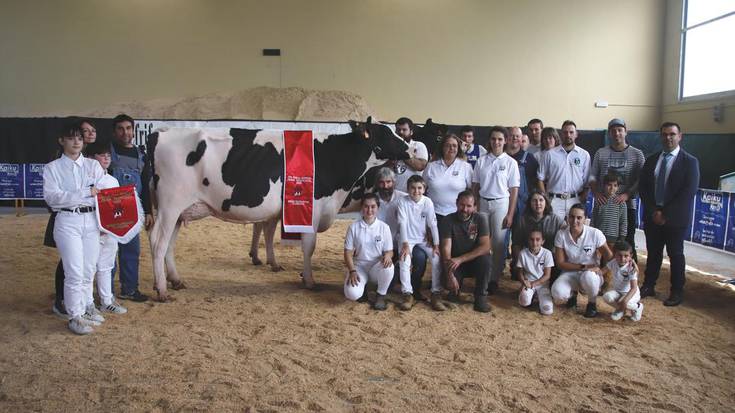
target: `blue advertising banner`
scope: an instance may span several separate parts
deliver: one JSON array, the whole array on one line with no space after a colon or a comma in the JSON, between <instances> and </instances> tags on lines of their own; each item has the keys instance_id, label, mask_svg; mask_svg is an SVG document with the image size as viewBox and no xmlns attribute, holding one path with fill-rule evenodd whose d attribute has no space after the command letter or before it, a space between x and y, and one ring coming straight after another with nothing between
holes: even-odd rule
<instances>
[{"instance_id":1,"label":"blue advertising banner","mask_svg":"<svg viewBox=\"0 0 735 413\"><path fill-rule=\"evenodd\" d=\"M43 169L45 164L39 163L32 163L30 164L24 164L25 177L24 188L25 196L22 198L29 199L43 199Z\"/></svg>"},{"instance_id":2,"label":"blue advertising banner","mask_svg":"<svg viewBox=\"0 0 735 413\"><path fill-rule=\"evenodd\" d=\"M23 172L22 165L18 164L4 163L0 163L0 199L4 200L13 199L18 199L23 198Z\"/></svg>"},{"instance_id":3,"label":"blue advertising banner","mask_svg":"<svg viewBox=\"0 0 735 413\"><path fill-rule=\"evenodd\" d=\"M730 193L730 199L728 211L728 221L727 226L725 246L724 245L725 250L735 253L735 193Z\"/></svg>"},{"instance_id":4,"label":"blue advertising banner","mask_svg":"<svg viewBox=\"0 0 735 413\"><path fill-rule=\"evenodd\" d=\"M691 241L708 246L722 249L725 244L725 240L728 208L730 201L730 193L707 190L699 190L695 199L694 208L694 215Z\"/></svg>"}]
</instances>

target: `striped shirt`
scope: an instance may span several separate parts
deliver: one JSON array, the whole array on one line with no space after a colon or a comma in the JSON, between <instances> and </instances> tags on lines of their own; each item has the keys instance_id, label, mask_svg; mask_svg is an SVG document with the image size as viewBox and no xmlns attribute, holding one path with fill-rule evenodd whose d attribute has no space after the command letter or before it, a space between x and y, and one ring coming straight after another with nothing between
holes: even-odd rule
<instances>
[{"instance_id":1,"label":"striped shirt","mask_svg":"<svg viewBox=\"0 0 735 413\"><path fill-rule=\"evenodd\" d=\"M617 204L608 198L606 204L595 203L592 216L592 226L602 231L606 238L607 242L614 242L627 236L627 208L625 203Z\"/></svg>"},{"instance_id":2,"label":"striped shirt","mask_svg":"<svg viewBox=\"0 0 735 413\"><path fill-rule=\"evenodd\" d=\"M616 151L609 146L601 148L595 153L592 163L589 182L598 181L598 191L602 190L601 186L605 176L610 172L616 173L620 179L620 183L618 193L628 193L631 198L627 201L629 209L634 209L635 205L633 201L638 193L638 186L641 170L645 161L644 155L642 151L629 145L623 151Z\"/></svg>"}]
</instances>

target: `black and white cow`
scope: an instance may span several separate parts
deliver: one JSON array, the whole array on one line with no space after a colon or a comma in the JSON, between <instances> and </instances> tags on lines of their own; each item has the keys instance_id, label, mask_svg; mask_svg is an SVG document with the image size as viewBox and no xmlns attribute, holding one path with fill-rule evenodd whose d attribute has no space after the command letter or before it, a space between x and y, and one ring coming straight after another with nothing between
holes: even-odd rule
<instances>
[{"instance_id":1,"label":"black and white cow","mask_svg":"<svg viewBox=\"0 0 735 413\"><path fill-rule=\"evenodd\" d=\"M212 215L227 221L240 223L265 222L266 245L271 241L276 224L282 213L283 198L282 194L284 169L282 131L237 129L226 131L176 128L158 131L147 137L153 165L153 179L152 190L157 209L157 217L150 234L155 284L159 300L167 300L167 279L175 289L183 285L175 267L173 251L177 232L182 222ZM315 181L314 228L321 233L331 226L341 206L358 179L369 169L391 159L405 159L410 157L407 144L386 126L372 123L370 117L366 123L350 122L352 132L340 135L314 134ZM316 243L316 233L302 235L303 266L303 284L308 288L315 286L310 262Z\"/></svg>"}]
</instances>

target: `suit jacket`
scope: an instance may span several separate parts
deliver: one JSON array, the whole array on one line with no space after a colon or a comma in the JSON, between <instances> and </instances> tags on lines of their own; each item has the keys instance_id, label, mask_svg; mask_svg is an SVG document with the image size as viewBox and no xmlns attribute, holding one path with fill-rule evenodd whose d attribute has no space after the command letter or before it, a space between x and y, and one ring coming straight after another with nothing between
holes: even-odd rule
<instances>
[{"instance_id":1,"label":"suit jacket","mask_svg":"<svg viewBox=\"0 0 735 413\"><path fill-rule=\"evenodd\" d=\"M663 207L657 207L655 200L655 188L656 184L655 169L662 152L654 154L647 158L642 169L639 184L640 197L643 204L643 217L644 223L652 222L651 218L656 209L662 209L666 222L665 226L676 227L687 227L692 220L692 201L698 190L700 179L699 161L681 147L677 157L671 161L669 178L666 184Z\"/></svg>"}]
</instances>

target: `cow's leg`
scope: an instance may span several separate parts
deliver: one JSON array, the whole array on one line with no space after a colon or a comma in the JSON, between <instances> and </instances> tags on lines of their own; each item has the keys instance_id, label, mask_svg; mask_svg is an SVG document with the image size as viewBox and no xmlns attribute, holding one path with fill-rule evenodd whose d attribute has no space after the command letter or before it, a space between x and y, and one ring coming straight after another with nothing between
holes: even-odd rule
<instances>
[{"instance_id":1,"label":"cow's leg","mask_svg":"<svg viewBox=\"0 0 735 413\"><path fill-rule=\"evenodd\" d=\"M165 264L167 277L167 281L171 282L173 291L186 288L186 286L179 276L176 267L174 255L175 246L177 238L182 223L179 219L175 225L170 239L168 248L165 257Z\"/></svg>"},{"instance_id":2,"label":"cow's leg","mask_svg":"<svg viewBox=\"0 0 735 413\"><path fill-rule=\"evenodd\" d=\"M260 234L263 228L263 223L254 223L253 225L252 240L249 255L251 258L253 265L262 265L262 261L259 259L258 255L260 236Z\"/></svg>"},{"instance_id":3,"label":"cow's leg","mask_svg":"<svg viewBox=\"0 0 735 413\"><path fill-rule=\"evenodd\" d=\"M301 233L301 241L304 267L302 274L302 281L305 288L310 289L314 289L316 285L313 277L313 273L311 265L313 255L316 245L316 233Z\"/></svg>"},{"instance_id":4,"label":"cow's leg","mask_svg":"<svg viewBox=\"0 0 735 413\"><path fill-rule=\"evenodd\" d=\"M278 218L276 218L265 222L266 223L261 224L264 226L264 233L266 249L267 258L267 262L271 267L272 272L278 272L284 269L276 261L274 250L274 237L278 222Z\"/></svg>"},{"instance_id":5,"label":"cow's leg","mask_svg":"<svg viewBox=\"0 0 735 413\"><path fill-rule=\"evenodd\" d=\"M154 288L157 292L159 301L165 302L168 298L166 275L164 262L172 237L177 224L178 218L181 211L159 209L154 225L150 232L150 242L153 261L154 283Z\"/></svg>"}]
</instances>

